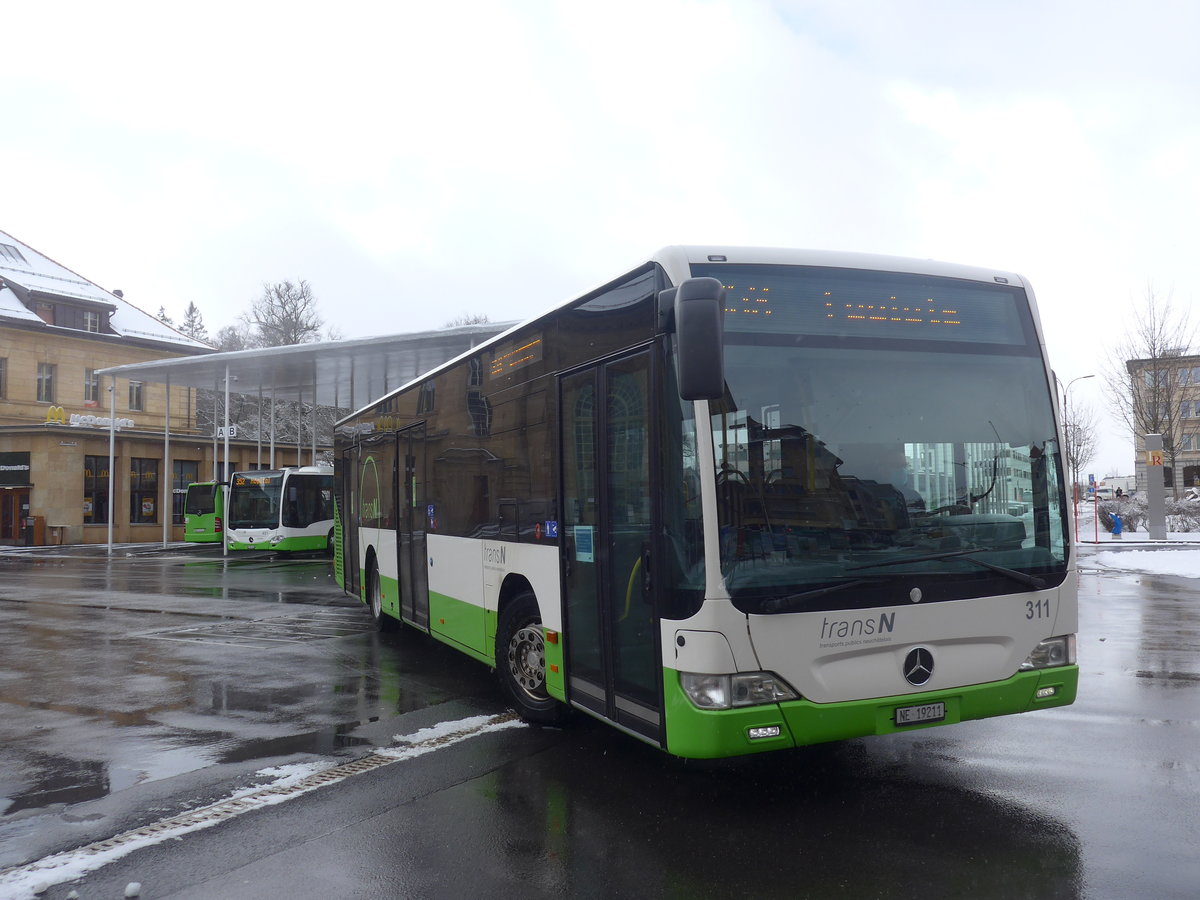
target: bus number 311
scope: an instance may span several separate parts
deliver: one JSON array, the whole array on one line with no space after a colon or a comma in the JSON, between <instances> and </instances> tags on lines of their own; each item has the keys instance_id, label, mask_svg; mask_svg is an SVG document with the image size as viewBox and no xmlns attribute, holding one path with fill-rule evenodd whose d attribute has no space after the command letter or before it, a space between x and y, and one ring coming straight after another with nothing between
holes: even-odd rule
<instances>
[{"instance_id":1,"label":"bus number 311","mask_svg":"<svg viewBox=\"0 0 1200 900\"><path fill-rule=\"evenodd\" d=\"M1027 600L1025 604L1026 606L1026 618L1030 620L1037 618L1050 617L1050 598L1043 598L1038 600Z\"/></svg>"}]
</instances>

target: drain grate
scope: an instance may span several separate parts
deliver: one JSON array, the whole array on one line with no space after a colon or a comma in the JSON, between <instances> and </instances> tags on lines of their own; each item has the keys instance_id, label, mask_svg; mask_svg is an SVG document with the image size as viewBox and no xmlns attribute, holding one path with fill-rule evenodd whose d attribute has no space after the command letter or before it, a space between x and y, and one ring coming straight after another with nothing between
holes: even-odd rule
<instances>
[{"instance_id":1,"label":"drain grate","mask_svg":"<svg viewBox=\"0 0 1200 900\"><path fill-rule=\"evenodd\" d=\"M0 870L0 888L31 887L34 894L42 893L50 885L81 877L142 847L210 827L247 812L276 804L346 779L496 730L523 726L513 712L494 715L483 715L441 724L398 739L399 745L289 781L253 790L68 851L23 865Z\"/></svg>"}]
</instances>

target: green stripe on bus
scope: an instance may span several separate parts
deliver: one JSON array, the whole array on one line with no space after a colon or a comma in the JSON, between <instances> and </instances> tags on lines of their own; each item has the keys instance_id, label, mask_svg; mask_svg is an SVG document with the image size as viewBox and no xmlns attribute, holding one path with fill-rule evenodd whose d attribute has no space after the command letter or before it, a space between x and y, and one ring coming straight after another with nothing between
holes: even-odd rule
<instances>
[{"instance_id":1,"label":"green stripe on bus","mask_svg":"<svg viewBox=\"0 0 1200 900\"><path fill-rule=\"evenodd\" d=\"M493 649L487 646L487 622L486 611L480 606L462 601L450 596L429 591L429 620L431 633L441 639L452 643L461 649L469 651L476 657L491 660L494 655Z\"/></svg>"},{"instance_id":2,"label":"green stripe on bus","mask_svg":"<svg viewBox=\"0 0 1200 900\"><path fill-rule=\"evenodd\" d=\"M880 734L886 734L1071 704L1075 700L1078 681L1078 666L1070 666L1020 673L1005 681L954 689L849 702L820 704L805 700L728 710L699 710L684 695L676 670L665 669L667 750L672 754L689 758L718 758ZM893 713L900 706L945 702L946 718L926 725L896 726ZM750 740L750 728L764 728L779 726L779 736ZM1055 687L1054 695L1037 699L1038 689Z\"/></svg>"},{"instance_id":3,"label":"green stripe on bus","mask_svg":"<svg viewBox=\"0 0 1200 900\"><path fill-rule=\"evenodd\" d=\"M564 645L565 635L558 633L557 640L552 643L549 639L545 643L545 660L546 668L545 679L547 692L550 696L563 702L567 701L564 660ZM548 630L543 628L544 633Z\"/></svg>"},{"instance_id":4,"label":"green stripe on bus","mask_svg":"<svg viewBox=\"0 0 1200 900\"><path fill-rule=\"evenodd\" d=\"M237 541L229 541L228 548L232 551L264 551L287 552L318 551L325 550L327 546L327 536L308 536L306 537L290 537L273 544L265 541L252 543Z\"/></svg>"}]
</instances>

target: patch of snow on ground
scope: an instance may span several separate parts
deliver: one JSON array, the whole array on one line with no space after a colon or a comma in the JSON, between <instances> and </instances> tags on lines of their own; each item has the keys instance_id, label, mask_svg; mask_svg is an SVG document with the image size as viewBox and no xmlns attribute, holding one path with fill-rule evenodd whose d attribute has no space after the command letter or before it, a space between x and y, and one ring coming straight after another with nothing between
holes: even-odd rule
<instances>
[{"instance_id":1,"label":"patch of snow on ground","mask_svg":"<svg viewBox=\"0 0 1200 900\"><path fill-rule=\"evenodd\" d=\"M1119 570L1193 578L1200 578L1200 550L1180 550L1155 549L1149 550L1115 551L1102 551L1088 558L1088 563Z\"/></svg>"}]
</instances>

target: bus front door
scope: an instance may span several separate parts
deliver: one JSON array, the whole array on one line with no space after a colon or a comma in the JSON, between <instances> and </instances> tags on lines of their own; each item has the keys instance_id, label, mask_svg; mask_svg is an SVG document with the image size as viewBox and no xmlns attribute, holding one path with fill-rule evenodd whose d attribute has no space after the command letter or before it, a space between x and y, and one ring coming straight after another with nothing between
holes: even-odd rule
<instances>
[{"instance_id":1,"label":"bus front door","mask_svg":"<svg viewBox=\"0 0 1200 900\"><path fill-rule=\"evenodd\" d=\"M338 510L341 526L342 541L340 547L335 548L335 554L340 554L341 562L342 586L345 591L361 598L360 589L359 530L360 524L358 512L358 472L357 459L359 448L355 447L343 451L341 473L342 480L339 495L344 503Z\"/></svg>"},{"instance_id":2,"label":"bus front door","mask_svg":"<svg viewBox=\"0 0 1200 900\"><path fill-rule=\"evenodd\" d=\"M643 351L564 376L560 383L562 454L564 625L570 700L618 724L661 743L661 667L650 572L650 547L653 536L652 513L650 399L650 354Z\"/></svg>"},{"instance_id":3,"label":"bus front door","mask_svg":"<svg viewBox=\"0 0 1200 900\"><path fill-rule=\"evenodd\" d=\"M397 433L397 455L400 480L398 487L401 508L398 512L400 523L398 548L402 617L427 631L429 623L428 579L426 565L426 533L431 518L427 509L425 474L425 424L419 423Z\"/></svg>"}]
</instances>

